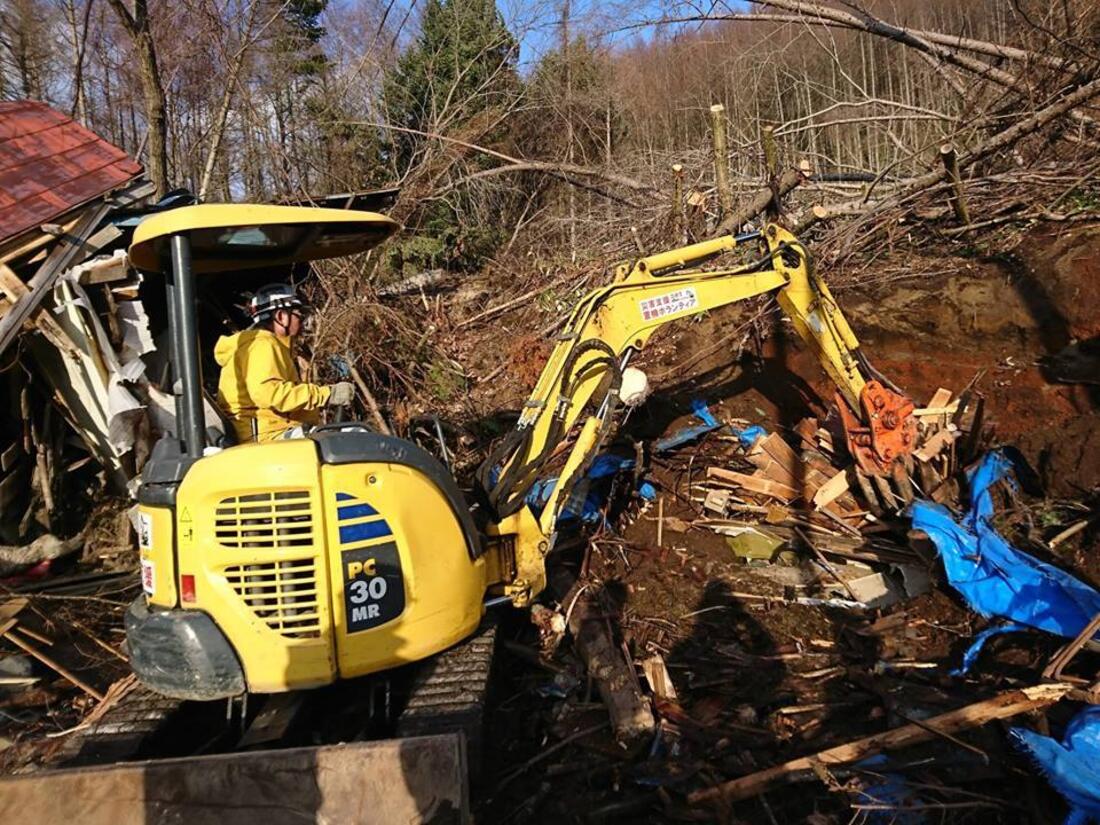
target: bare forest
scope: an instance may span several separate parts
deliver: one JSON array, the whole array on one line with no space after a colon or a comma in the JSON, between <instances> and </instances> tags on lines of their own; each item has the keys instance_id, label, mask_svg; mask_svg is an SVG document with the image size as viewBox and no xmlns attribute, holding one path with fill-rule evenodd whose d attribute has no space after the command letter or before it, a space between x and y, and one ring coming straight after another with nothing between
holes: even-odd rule
<instances>
[{"instance_id":1,"label":"bare forest","mask_svg":"<svg viewBox=\"0 0 1100 825\"><path fill-rule=\"evenodd\" d=\"M801 185L798 195L775 206L792 227L822 222L820 253L845 266L843 278L865 279L932 265L909 261L927 237L965 241L981 228L1078 219L1094 204L1097 11L1091 2L876 2L860 8L789 0L716 6L704 14L686 4L650 14L623 6L530 5L505 15L488 1L422 3L241 0L167 3L117 0L6 0L0 19L0 97L45 99L142 160L161 194L182 186L209 201L272 201L399 186L393 212L407 232L366 265L338 275L339 290L362 294L418 272L497 270L504 289L525 284L528 291L578 266L598 269L633 252L734 228L729 219L769 185L779 195ZM953 185L962 189L966 222L905 226L903 248L884 268L873 265L884 249L895 249L901 212L943 208ZM398 347L417 380L424 377L413 339ZM940 154L949 145L958 157L958 179L951 183ZM723 157L715 159L712 137L719 127L725 134Z\"/></svg>"}]
</instances>

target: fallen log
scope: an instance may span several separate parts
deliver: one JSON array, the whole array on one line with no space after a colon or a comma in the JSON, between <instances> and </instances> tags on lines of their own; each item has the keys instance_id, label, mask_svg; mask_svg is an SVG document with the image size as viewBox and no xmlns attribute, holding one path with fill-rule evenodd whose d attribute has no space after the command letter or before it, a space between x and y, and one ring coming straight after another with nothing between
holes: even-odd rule
<instances>
[{"instance_id":1,"label":"fallen log","mask_svg":"<svg viewBox=\"0 0 1100 825\"><path fill-rule=\"evenodd\" d=\"M815 768L849 764L877 753L929 741L939 735L948 735L1051 705L1063 698L1072 688L1070 684L1057 683L1040 685L1008 692L925 720L921 725L910 724L803 757L695 792L688 796L689 803L694 805L719 801L730 802L751 798L780 786L816 778Z\"/></svg>"},{"instance_id":2,"label":"fallen log","mask_svg":"<svg viewBox=\"0 0 1100 825\"><path fill-rule=\"evenodd\" d=\"M778 179L774 190L770 187L764 188L755 193L748 201L739 208L724 216L716 228L714 235L719 236L732 233L738 231L741 226L764 211L772 204L774 199L782 197L794 189L804 181L804 174L796 169L788 169Z\"/></svg>"},{"instance_id":3,"label":"fallen log","mask_svg":"<svg viewBox=\"0 0 1100 825\"><path fill-rule=\"evenodd\" d=\"M641 693L632 664L626 658L621 647L613 640L604 613L587 597L587 593L578 589L575 595L566 599L563 604L573 606L568 612L568 626L574 638L577 649L607 708L616 740L628 748L639 746L650 739L655 731L656 725L649 701Z\"/></svg>"},{"instance_id":4,"label":"fallen log","mask_svg":"<svg viewBox=\"0 0 1100 825\"><path fill-rule=\"evenodd\" d=\"M0 545L0 576L9 576L47 560L52 560L76 552L84 546L83 534L67 540L60 539L52 534L46 533L29 544L21 546Z\"/></svg>"}]
</instances>

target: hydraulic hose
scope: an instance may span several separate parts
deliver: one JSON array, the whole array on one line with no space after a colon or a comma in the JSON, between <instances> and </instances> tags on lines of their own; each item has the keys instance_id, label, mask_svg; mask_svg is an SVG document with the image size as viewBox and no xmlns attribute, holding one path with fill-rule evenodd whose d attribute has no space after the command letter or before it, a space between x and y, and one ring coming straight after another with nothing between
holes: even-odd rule
<instances>
[{"instance_id":1,"label":"hydraulic hose","mask_svg":"<svg viewBox=\"0 0 1100 825\"><path fill-rule=\"evenodd\" d=\"M610 375L608 395L617 395L622 383L622 373L616 353L609 345L597 338L579 343L572 349L563 366L558 387L558 399L545 440L539 453L519 464L519 457L525 455L531 447L535 425L520 426L508 434L479 467L476 477L482 498L493 517L498 520L518 512L524 505L527 497L554 452L565 436L565 421L577 386L583 379L583 373L598 365L603 365ZM598 356L589 360L578 370L578 361L593 350L599 352ZM503 465L504 470L494 485L492 478L494 471ZM610 410L606 420L610 420Z\"/></svg>"}]
</instances>

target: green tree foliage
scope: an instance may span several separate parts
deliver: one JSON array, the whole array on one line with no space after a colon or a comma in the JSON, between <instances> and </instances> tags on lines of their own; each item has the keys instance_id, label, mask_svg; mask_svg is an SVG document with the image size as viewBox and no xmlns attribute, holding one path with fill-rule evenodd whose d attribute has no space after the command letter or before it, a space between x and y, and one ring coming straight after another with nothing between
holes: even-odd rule
<instances>
[{"instance_id":1,"label":"green tree foliage","mask_svg":"<svg viewBox=\"0 0 1100 825\"><path fill-rule=\"evenodd\" d=\"M517 72L518 45L493 0L429 0L424 12L419 37L383 79L383 98L389 124L399 128L384 135L387 159L394 174L404 181L411 170L437 179L458 164L453 145L443 144L423 133L448 136L485 145L499 145L507 139L508 130L498 125L517 102L523 88ZM422 237L407 247L395 250L395 262L403 268L445 266L461 269L478 265L505 237L499 217L508 205L507 198L485 197L486 193L466 190L450 199L431 202L414 218ZM461 167L468 172L486 163L484 157L463 157Z\"/></svg>"},{"instance_id":2,"label":"green tree foliage","mask_svg":"<svg viewBox=\"0 0 1100 825\"><path fill-rule=\"evenodd\" d=\"M547 53L538 64L529 81L522 127L522 140L528 155L537 157L562 156L568 148L566 142L571 136L574 161L585 166L604 162L626 133L613 83L614 73L612 61L606 51L594 46L585 36L573 40L565 51L559 49Z\"/></svg>"},{"instance_id":3,"label":"green tree foliage","mask_svg":"<svg viewBox=\"0 0 1100 825\"><path fill-rule=\"evenodd\" d=\"M487 110L507 108L513 103L520 87L516 68L518 45L506 26L493 0L429 0L424 12L421 33L416 43L405 52L384 80L383 93L390 123L403 128L426 132L442 130L452 131ZM424 138L401 133L391 136L397 169L402 171L408 167Z\"/></svg>"},{"instance_id":4,"label":"green tree foliage","mask_svg":"<svg viewBox=\"0 0 1100 825\"><path fill-rule=\"evenodd\" d=\"M294 60L294 70L297 75L317 75L325 67L326 59L324 54L317 46L326 32L320 21L320 17L328 5L329 0L284 0L282 15L287 24L280 44Z\"/></svg>"}]
</instances>

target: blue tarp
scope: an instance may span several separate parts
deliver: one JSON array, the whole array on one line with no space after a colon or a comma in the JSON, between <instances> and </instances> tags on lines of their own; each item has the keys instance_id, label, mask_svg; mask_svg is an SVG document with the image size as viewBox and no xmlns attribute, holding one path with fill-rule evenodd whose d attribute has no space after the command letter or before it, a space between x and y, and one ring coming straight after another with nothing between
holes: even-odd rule
<instances>
[{"instance_id":1,"label":"blue tarp","mask_svg":"<svg viewBox=\"0 0 1100 825\"><path fill-rule=\"evenodd\" d=\"M1013 727L1010 732L1013 743L1030 757L1051 784L1068 802L1071 809L1064 825L1083 825L1093 820L1100 822L1100 706L1089 706L1078 713L1067 727L1061 742L1025 728Z\"/></svg>"},{"instance_id":2,"label":"blue tarp","mask_svg":"<svg viewBox=\"0 0 1100 825\"><path fill-rule=\"evenodd\" d=\"M692 404L692 411L702 423L681 429L671 435L657 441L654 445L654 451L658 453L666 452L693 441L705 434L723 427L721 422L716 419L710 411L706 403L700 399L693 399ZM739 440L744 449L750 449L757 440L767 435L766 431L758 425L753 425L742 430L731 427L728 428Z\"/></svg>"},{"instance_id":3,"label":"blue tarp","mask_svg":"<svg viewBox=\"0 0 1100 825\"><path fill-rule=\"evenodd\" d=\"M1013 464L1001 450L989 452L969 475L971 509L958 523L946 507L926 501L915 502L910 509L913 527L926 532L935 544L943 562L949 583L962 595L972 609L984 616L1005 619L1024 627L1042 630L1065 637L1076 637L1100 610L1100 593L1065 571L1043 562L1011 546L992 526L993 502L989 487L1009 474ZM981 644L992 632L982 635L966 654L967 667L974 660Z\"/></svg>"},{"instance_id":4,"label":"blue tarp","mask_svg":"<svg viewBox=\"0 0 1100 825\"><path fill-rule=\"evenodd\" d=\"M916 790L909 785L903 776L889 772L890 762L885 755L880 754L863 759L853 766L878 773L878 782L865 788L859 793L858 802L862 804L881 805L889 806L889 810L866 810L866 822L876 825L920 825L928 820L923 811L906 809L920 806L923 802Z\"/></svg>"},{"instance_id":5,"label":"blue tarp","mask_svg":"<svg viewBox=\"0 0 1100 825\"><path fill-rule=\"evenodd\" d=\"M701 423L697 425L683 428L675 433L657 441L654 446L655 451L659 453L668 451L694 440L707 433L719 428L723 425L710 413L706 403L699 399L693 399L692 404L692 410Z\"/></svg>"},{"instance_id":6,"label":"blue tarp","mask_svg":"<svg viewBox=\"0 0 1100 825\"><path fill-rule=\"evenodd\" d=\"M602 517L601 511L606 499L608 485L593 485L592 482L611 477L620 472L634 469L635 460L610 453L602 453L594 459L586 475L575 484L557 519L557 526L562 527L578 519L587 524L597 524ZM535 513L540 513L555 488L558 477L537 480L525 499ZM638 493L648 501L655 496L652 485L647 482L639 482Z\"/></svg>"}]
</instances>

